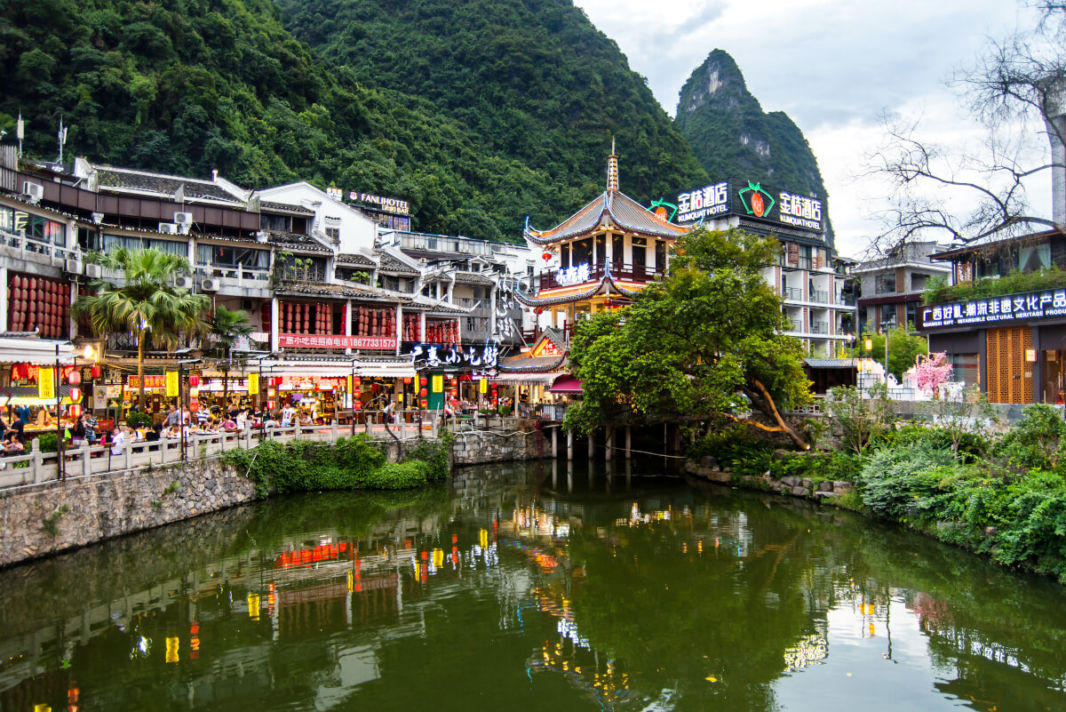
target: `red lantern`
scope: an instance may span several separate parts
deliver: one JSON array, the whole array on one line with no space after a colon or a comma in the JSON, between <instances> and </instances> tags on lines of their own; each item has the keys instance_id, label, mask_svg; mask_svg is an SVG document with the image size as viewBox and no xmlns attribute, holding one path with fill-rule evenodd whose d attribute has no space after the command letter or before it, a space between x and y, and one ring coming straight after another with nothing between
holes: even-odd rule
<instances>
[{"instance_id":1,"label":"red lantern","mask_svg":"<svg viewBox=\"0 0 1066 712\"><path fill-rule=\"evenodd\" d=\"M353 379L353 387L357 387L361 386L361 380L358 376Z\"/></svg>"},{"instance_id":2,"label":"red lantern","mask_svg":"<svg viewBox=\"0 0 1066 712\"><path fill-rule=\"evenodd\" d=\"M69 392L69 397L71 401L76 403L80 401L82 397L82 394L80 388L72 387Z\"/></svg>"},{"instance_id":3,"label":"red lantern","mask_svg":"<svg viewBox=\"0 0 1066 712\"><path fill-rule=\"evenodd\" d=\"M275 407L275 401L271 400L268 400L266 404L267 409L272 411Z\"/></svg>"},{"instance_id":4,"label":"red lantern","mask_svg":"<svg viewBox=\"0 0 1066 712\"><path fill-rule=\"evenodd\" d=\"M194 400L189 403L189 408L191 412L197 412L199 408L199 404L198 401Z\"/></svg>"},{"instance_id":5,"label":"red lantern","mask_svg":"<svg viewBox=\"0 0 1066 712\"><path fill-rule=\"evenodd\" d=\"M428 394L428 392L426 388L422 388L419 393L420 397L425 398Z\"/></svg>"},{"instance_id":6,"label":"red lantern","mask_svg":"<svg viewBox=\"0 0 1066 712\"><path fill-rule=\"evenodd\" d=\"M428 407L428 400L422 398L421 403L421 407L424 409Z\"/></svg>"},{"instance_id":7,"label":"red lantern","mask_svg":"<svg viewBox=\"0 0 1066 712\"><path fill-rule=\"evenodd\" d=\"M76 386L81 384L81 375L79 371L75 369L70 372L67 378L68 383L71 385Z\"/></svg>"},{"instance_id":8,"label":"red lantern","mask_svg":"<svg viewBox=\"0 0 1066 712\"><path fill-rule=\"evenodd\" d=\"M403 383L408 385L411 384L413 379L410 377L406 377L403 379Z\"/></svg>"},{"instance_id":9,"label":"red lantern","mask_svg":"<svg viewBox=\"0 0 1066 712\"><path fill-rule=\"evenodd\" d=\"M100 378L102 374L102 368L98 365L93 365L91 368L91 377L95 379Z\"/></svg>"},{"instance_id":10,"label":"red lantern","mask_svg":"<svg viewBox=\"0 0 1066 712\"><path fill-rule=\"evenodd\" d=\"M428 383L428 378L424 376L423 375L420 379L420 385L425 387Z\"/></svg>"},{"instance_id":11,"label":"red lantern","mask_svg":"<svg viewBox=\"0 0 1066 712\"><path fill-rule=\"evenodd\" d=\"M543 313L544 309L541 307L536 307L534 310L535 314L539 315Z\"/></svg>"},{"instance_id":12,"label":"red lantern","mask_svg":"<svg viewBox=\"0 0 1066 712\"><path fill-rule=\"evenodd\" d=\"M82 409L80 404L74 404L68 407L68 412L71 417L76 419L80 417Z\"/></svg>"},{"instance_id":13,"label":"red lantern","mask_svg":"<svg viewBox=\"0 0 1066 712\"><path fill-rule=\"evenodd\" d=\"M549 252L545 252L541 255L543 260L548 261L552 259L553 254Z\"/></svg>"},{"instance_id":14,"label":"red lantern","mask_svg":"<svg viewBox=\"0 0 1066 712\"><path fill-rule=\"evenodd\" d=\"M451 382L453 386L457 384L458 382L458 377L454 376L451 378Z\"/></svg>"},{"instance_id":15,"label":"red lantern","mask_svg":"<svg viewBox=\"0 0 1066 712\"><path fill-rule=\"evenodd\" d=\"M189 385L192 387L198 387L200 384L200 376L196 374L191 374L189 377Z\"/></svg>"}]
</instances>

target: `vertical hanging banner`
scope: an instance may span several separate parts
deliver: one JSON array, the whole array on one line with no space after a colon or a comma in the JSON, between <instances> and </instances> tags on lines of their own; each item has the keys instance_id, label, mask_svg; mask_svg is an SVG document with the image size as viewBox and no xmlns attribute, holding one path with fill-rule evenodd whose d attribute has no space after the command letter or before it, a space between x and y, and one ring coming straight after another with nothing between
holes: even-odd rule
<instances>
[{"instance_id":1,"label":"vertical hanging banner","mask_svg":"<svg viewBox=\"0 0 1066 712\"><path fill-rule=\"evenodd\" d=\"M248 377L248 391L249 395L259 395L259 377L258 373L251 373Z\"/></svg>"},{"instance_id":2,"label":"vertical hanging banner","mask_svg":"<svg viewBox=\"0 0 1066 712\"><path fill-rule=\"evenodd\" d=\"M487 392L488 381L484 378L479 379L479 394L486 394Z\"/></svg>"},{"instance_id":3,"label":"vertical hanging banner","mask_svg":"<svg viewBox=\"0 0 1066 712\"><path fill-rule=\"evenodd\" d=\"M167 371L165 375L165 393L166 397L171 398L178 397L179 391L179 373L176 371Z\"/></svg>"},{"instance_id":4,"label":"vertical hanging banner","mask_svg":"<svg viewBox=\"0 0 1066 712\"><path fill-rule=\"evenodd\" d=\"M443 391L443 375L432 375L432 392L439 393Z\"/></svg>"},{"instance_id":5,"label":"vertical hanging banner","mask_svg":"<svg viewBox=\"0 0 1066 712\"><path fill-rule=\"evenodd\" d=\"M38 398L44 400L52 400L56 398L54 378L55 378L54 368L50 368L41 367L38 371Z\"/></svg>"}]
</instances>

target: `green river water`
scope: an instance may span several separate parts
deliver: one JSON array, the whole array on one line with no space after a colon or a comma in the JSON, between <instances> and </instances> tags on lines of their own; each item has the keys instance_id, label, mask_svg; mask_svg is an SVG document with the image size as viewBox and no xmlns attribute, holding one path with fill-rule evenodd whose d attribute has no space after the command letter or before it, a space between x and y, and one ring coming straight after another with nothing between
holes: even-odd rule
<instances>
[{"instance_id":1,"label":"green river water","mask_svg":"<svg viewBox=\"0 0 1066 712\"><path fill-rule=\"evenodd\" d=\"M173 710L863 710L1066 710L1066 589L1053 582L1012 573L929 539L826 507L663 477L660 462L615 463L612 471L547 462L460 469L446 486L412 493L324 493L257 503L0 572L0 711Z\"/></svg>"}]
</instances>

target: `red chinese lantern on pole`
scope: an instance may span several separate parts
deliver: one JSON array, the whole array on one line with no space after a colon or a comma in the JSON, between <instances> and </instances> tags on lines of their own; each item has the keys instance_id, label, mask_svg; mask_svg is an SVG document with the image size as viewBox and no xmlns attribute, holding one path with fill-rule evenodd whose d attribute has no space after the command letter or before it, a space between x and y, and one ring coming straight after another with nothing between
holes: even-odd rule
<instances>
[{"instance_id":1,"label":"red chinese lantern on pole","mask_svg":"<svg viewBox=\"0 0 1066 712\"><path fill-rule=\"evenodd\" d=\"M189 383L190 387L198 387L200 384L200 376L196 374L190 374L189 379Z\"/></svg>"},{"instance_id":2,"label":"red chinese lantern on pole","mask_svg":"<svg viewBox=\"0 0 1066 712\"><path fill-rule=\"evenodd\" d=\"M424 376L423 375L420 379L420 386L424 386L428 385L428 378Z\"/></svg>"},{"instance_id":3,"label":"red chinese lantern on pole","mask_svg":"<svg viewBox=\"0 0 1066 712\"><path fill-rule=\"evenodd\" d=\"M74 403L80 402L82 398L82 394L80 388L76 387L72 387L69 392L69 396L70 400Z\"/></svg>"},{"instance_id":4,"label":"red chinese lantern on pole","mask_svg":"<svg viewBox=\"0 0 1066 712\"><path fill-rule=\"evenodd\" d=\"M75 386L80 385L82 380L81 375L77 369L70 371L67 377L67 380L70 385Z\"/></svg>"},{"instance_id":5,"label":"red chinese lantern on pole","mask_svg":"<svg viewBox=\"0 0 1066 712\"><path fill-rule=\"evenodd\" d=\"M95 379L101 377L102 373L102 369L98 364L94 364L91 368L91 377Z\"/></svg>"}]
</instances>

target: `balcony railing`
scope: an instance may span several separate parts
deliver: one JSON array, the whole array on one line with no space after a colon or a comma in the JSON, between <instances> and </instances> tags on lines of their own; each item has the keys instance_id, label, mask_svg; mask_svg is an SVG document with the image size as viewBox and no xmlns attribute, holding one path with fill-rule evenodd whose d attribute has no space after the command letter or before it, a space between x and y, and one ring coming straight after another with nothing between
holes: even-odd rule
<instances>
[{"instance_id":1,"label":"balcony railing","mask_svg":"<svg viewBox=\"0 0 1066 712\"><path fill-rule=\"evenodd\" d=\"M617 279L631 282L644 283L660 279L665 275L663 271L643 265L636 265L617 262L612 262L610 270L613 277ZM556 277L557 271L545 271L538 275L539 290L552 289L596 282L603 278L606 271L604 264L589 265L588 278L580 281L561 284Z\"/></svg>"},{"instance_id":2,"label":"balcony railing","mask_svg":"<svg viewBox=\"0 0 1066 712\"><path fill-rule=\"evenodd\" d=\"M802 320L790 320L791 326L791 331L798 332L804 332L803 324Z\"/></svg>"},{"instance_id":3,"label":"balcony railing","mask_svg":"<svg viewBox=\"0 0 1066 712\"><path fill-rule=\"evenodd\" d=\"M249 268L241 265L236 266L210 265L198 264L195 269L197 274L206 277L219 279L223 286L233 286L242 287L246 286L257 287L265 287L269 279L269 270Z\"/></svg>"},{"instance_id":4,"label":"balcony railing","mask_svg":"<svg viewBox=\"0 0 1066 712\"><path fill-rule=\"evenodd\" d=\"M810 333L819 334L829 334L829 327L828 323L824 322L812 322L810 328Z\"/></svg>"},{"instance_id":5,"label":"balcony railing","mask_svg":"<svg viewBox=\"0 0 1066 712\"><path fill-rule=\"evenodd\" d=\"M813 290L811 293L810 299L809 301L817 303L821 303L825 304L829 303L829 292L824 290Z\"/></svg>"},{"instance_id":6,"label":"balcony railing","mask_svg":"<svg viewBox=\"0 0 1066 712\"><path fill-rule=\"evenodd\" d=\"M787 299L799 301L803 300L803 291L801 288L791 287L785 287L783 291L783 297Z\"/></svg>"}]
</instances>

